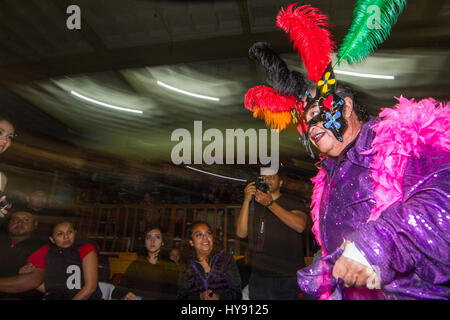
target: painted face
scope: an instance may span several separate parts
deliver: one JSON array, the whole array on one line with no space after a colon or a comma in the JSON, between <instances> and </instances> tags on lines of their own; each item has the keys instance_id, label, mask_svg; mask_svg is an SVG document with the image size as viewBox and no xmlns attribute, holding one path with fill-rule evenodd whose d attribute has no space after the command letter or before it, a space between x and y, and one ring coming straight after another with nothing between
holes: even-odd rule
<instances>
[{"instance_id":1,"label":"painted face","mask_svg":"<svg viewBox=\"0 0 450 320\"><path fill-rule=\"evenodd\" d=\"M344 100L337 96L335 96L333 101L339 101L341 104L331 104L332 102L321 99L315 100L316 90L314 89L310 91L309 97L305 96L303 100L305 107L304 119L307 124L308 128L307 134L310 141L321 153L329 154L333 154L335 150L341 149L342 144L342 136L347 126L347 122L344 116ZM326 103L330 103L331 110L323 105Z\"/></svg>"},{"instance_id":2,"label":"painted face","mask_svg":"<svg viewBox=\"0 0 450 320\"><path fill-rule=\"evenodd\" d=\"M21 236L30 235L34 232L36 227L36 223L32 214L27 212L16 212L12 214L12 215L9 221L8 227L8 231L10 235L15 236Z\"/></svg>"},{"instance_id":3,"label":"painted face","mask_svg":"<svg viewBox=\"0 0 450 320\"><path fill-rule=\"evenodd\" d=\"M0 121L0 154L6 151L11 145L12 141L14 137L14 128L10 122L5 120L1 120L3 121Z\"/></svg>"},{"instance_id":4,"label":"painted face","mask_svg":"<svg viewBox=\"0 0 450 320\"><path fill-rule=\"evenodd\" d=\"M75 241L75 235L76 233L73 227L72 223L66 222L59 224L54 227L53 234L50 238L50 239L54 244L60 248L67 248L71 246L72 246Z\"/></svg>"},{"instance_id":5,"label":"painted face","mask_svg":"<svg viewBox=\"0 0 450 320\"><path fill-rule=\"evenodd\" d=\"M146 248L149 253L155 253L159 252L163 243L162 234L160 230L158 229L153 229L149 231L148 231L145 238L145 244Z\"/></svg>"},{"instance_id":6,"label":"painted face","mask_svg":"<svg viewBox=\"0 0 450 320\"><path fill-rule=\"evenodd\" d=\"M206 255L210 254L213 248L213 236L212 232L207 225L201 224L196 225L192 231L191 238L192 240L189 241L190 245L194 247L194 248L198 254Z\"/></svg>"}]
</instances>

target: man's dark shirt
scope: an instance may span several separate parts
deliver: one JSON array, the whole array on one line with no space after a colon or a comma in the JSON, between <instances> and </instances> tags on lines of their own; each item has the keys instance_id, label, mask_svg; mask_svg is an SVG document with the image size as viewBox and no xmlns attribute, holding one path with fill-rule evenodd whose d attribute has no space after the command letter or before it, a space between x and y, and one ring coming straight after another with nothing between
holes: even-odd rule
<instances>
[{"instance_id":1,"label":"man's dark shirt","mask_svg":"<svg viewBox=\"0 0 450 320\"><path fill-rule=\"evenodd\" d=\"M249 207L249 242L252 255L252 272L256 272L267 277L296 277L296 272L304 266L304 250L302 234L295 231L284 223L273 213L267 208L254 201L254 213ZM298 202L293 201L283 194L276 201L282 208L288 211L299 210L300 206ZM262 235L260 232L263 221L264 223L264 229Z\"/></svg>"},{"instance_id":2,"label":"man's dark shirt","mask_svg":"<svg viewBox=\"0 0 450 320\"><path fill-rule=\"evenodd\" d=\"M18 272L21 267L27 264L28 257L34 252L36 251L46 243L45 241L32 237L22 241L13 245L11 239L7 234L1 233L0 236L0 278L18 276ZM0 299L39 299L43 297L43 294L35 290L16 294L0 292Z\"/></svg>"}]
</instances>

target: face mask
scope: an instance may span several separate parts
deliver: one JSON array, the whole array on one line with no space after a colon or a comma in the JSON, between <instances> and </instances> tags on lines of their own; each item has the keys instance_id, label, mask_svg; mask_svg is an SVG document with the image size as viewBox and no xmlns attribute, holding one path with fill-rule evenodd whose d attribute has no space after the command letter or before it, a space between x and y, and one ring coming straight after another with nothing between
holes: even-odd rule
<instances>
[{"instance_id":1,"label":"face mask","mask_svg":"<svg viewBox=\"0 0 450 320\"><path fill-rule=\"evenodd\" d=\"M342 139L343 134L347 128L348 124L347 120L344 117L345 97L351 97L351 95L339 95L333 92L334 93L329 94L327 98L320 97L317 99L312 98L308 90L305 94L306 96L306 100L311 106L309 109L314 106L319 108L319 113L309 120L307 123L308 130L307 133L308 134L311 127L316 124L322 122L324 128L328 130L335 136L338 141L343 142L343 137Z\"/></svg>"}]
</instances>

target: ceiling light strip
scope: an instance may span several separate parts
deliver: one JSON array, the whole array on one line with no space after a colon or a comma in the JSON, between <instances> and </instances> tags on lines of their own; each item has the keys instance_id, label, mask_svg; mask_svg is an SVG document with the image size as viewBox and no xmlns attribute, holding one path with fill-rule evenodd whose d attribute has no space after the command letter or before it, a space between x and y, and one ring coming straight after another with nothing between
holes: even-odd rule
<instances>
[{"instance_id":1,"label":"ceiling light strip","mask_svg":"<svg viewBox=\"0 0 450 320\"><path fill-rule=\"evenodd\" d=\"M219 98L201 95L193 93L183 90L173 87L164 83L160 81L157 81L157 84L171 90L187 95L195 97L210 100L217 101L221 100Z\"/></svg>"},{"instance_id":2,"label":"ceiling light strip","mask_svg":"<svg viewBox=\"0 0 450 320\"><path fill-rule=\"evenodd\" d=\"M222 178L231 180L243 182L247 182L247 180L246 180L235 178L225 176L216 174L209 172L198 169L188 166L185 167L191 170L206 174Z\"/></svg>"},{"instance_id":3,"label":"ceiling light strip","mask_svg":"<svg viewBox=\"0 0 450 320\"><path fill-rule=\"evenodd\" d=\"M353 72L348 71L338 70L336 70L335 68L334 73L339 74L347 75L351 76L368 78L381 79L394 80L395 78L394 76L388 75L381 75L369 74Z\"/></svg>"},{"instance_id":4,"label":"ceiling light strip","mask_svg":"<svg viewBox=\"0 0 450 320\"><path fill-rule=\"evenodd\" d=\"M94 99L89 98L78 93L74 91L70 91L71 94L76 96L87 101L106 107L118 110L136 113L142 114L143 112L143 111L135 109L132 109L120 107L112 105L98 101Z\"/></svg>"}]
</instances>

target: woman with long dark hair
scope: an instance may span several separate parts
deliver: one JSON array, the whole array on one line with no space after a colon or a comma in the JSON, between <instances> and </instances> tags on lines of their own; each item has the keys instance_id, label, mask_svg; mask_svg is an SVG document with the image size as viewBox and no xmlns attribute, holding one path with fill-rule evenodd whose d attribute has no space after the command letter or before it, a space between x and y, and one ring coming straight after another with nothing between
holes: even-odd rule
<instances>
[{"instance_id":1,"label":"woman with long dark hair","mask_svg":"<svg viewBox=\"0 0 450 320\"><path fill-rule=\"evenodd\" d=\"M145 233L145 243L144 254L140 254L137 259L126 270L119 284L113 292L112 299L133 300L166 300L175 299L177 288L178 270L177 265L162 254L162 248L164 244L163 234L160 227L156 226L150 226Z\"/></svg>"},{"instance_id":2,"label":"woman with long dark hair","mask_svg":"<svg viewBox=\"0 0 450 320\"><path fill-rule=\"evenodd\" d=\"M208 223L202 221L198 221L193 223L191 228L189 244L194 250L193 258L189 262L186 270L180 277L177 299L204 300L241 300L242 296L241 291L241 281L238 268L233 256L225 251L215 252L214 247L212 230Z\"/></svg>"}]
</instances>

